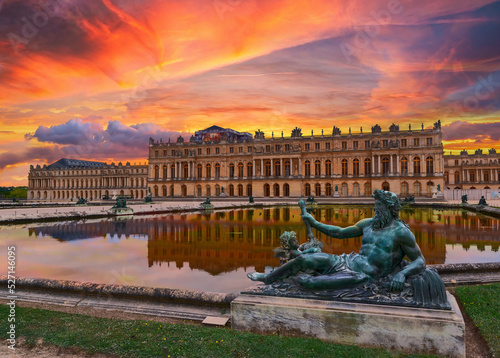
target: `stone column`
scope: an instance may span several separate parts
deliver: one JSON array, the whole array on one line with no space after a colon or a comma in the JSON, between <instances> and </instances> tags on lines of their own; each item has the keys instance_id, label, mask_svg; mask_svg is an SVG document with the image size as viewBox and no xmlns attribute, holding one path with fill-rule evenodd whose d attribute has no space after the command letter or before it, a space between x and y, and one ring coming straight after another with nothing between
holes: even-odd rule
<instances>
[{"instance_id":1,"label":"stone column","mask_svg":"<svg viewBox=\"0 0 500 358\"><path fill-rule=\"evenodd\" d=\"M256 169L256 162L254 158L253 160L252 175L254 177L255 177Z\"/></svg>"},{"instance_id":2,"label":"stone column","mask_svg":"<svg viewBox=\"0 0 500 358\"><path fill-rule=\"evenodd\" d=\"M390 155L390 173L391 175L394 174L393 169L393 164L394 156L392 155Z\"/></svg>"},{"instance_id":3,"label":"stone column","mask_svg":"<svg viewBox=\"0 0 500 358\"><path fill-rule=\"evenodd\" d=\"M302 174L302 165L301 158L299 158L298 174L300 177Z\"/></svg>"},{"instance_id":4,"label":"stone column","mask_svg":"<svg viewBox=\"0 0 500 358\"><path fill-rule=\"evenodd\" d=\"M191 177L191 162L188 162L188 177L187 175L188 179Z\"/></svg>"},{"instance_id":5,"label":"stone column","mask_svg":"<svg viewBox=\"0 0 500 358\"><path fill-rule=\"evenodd\" d=\"M372 155L371 166L371 175L374 175L375 173L375 157L376 156Z\"/></svg>"},{"instance_id":6,"label":"stone column","mask_svg":"<svg viewBox=\"0 0 500 358\"><path fill-rule=\"evenodd\" d=\"M381 157L382 156L378 155L378 160L377 162L378 166L377 170L377 174L381 174Z\"/></svg>"},{"instance_id":7,"label":"stone column","mask_svg":"<svg viewBox=\"0 0 500 358\"><path fill-rule=\"evenodd\" d=\"M397 163L396 164L397 172L395 172L399 175L401 175L400 157L399 154L397 154L396 159Z\"/></svg>"},{"instance_id":8,"label":"stone column","mask_svg":"<svg viewBox=\"0 0 500 358\"><path fill-rule=\"evenodd\" d=\"M280 158L280 171L279 175L282 176L283 176L284 172L283 162L283 158ZM281 192L280 193L281 195Z\"/></svg>"},{"instance_id":9,"label":"stone column","mask_svg":"<svg viewBox=\"0 0 500 358\"><path fill-rule=\"evenodd\" d=\"M264 166L263 162L264 164L262 157L261 160L260 173L260 177L263 177L264 175Z\"/></svg>"}]
</instances>

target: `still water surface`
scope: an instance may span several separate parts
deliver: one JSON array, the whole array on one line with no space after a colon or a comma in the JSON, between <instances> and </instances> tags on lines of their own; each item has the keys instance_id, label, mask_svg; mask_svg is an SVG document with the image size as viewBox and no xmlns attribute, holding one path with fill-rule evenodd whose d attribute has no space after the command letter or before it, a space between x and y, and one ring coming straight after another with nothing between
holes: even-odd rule
<instances>
[{"instance_id":1,"label":"still water surface","mask_svg":"<svg viewBox=\"0 0 500 358\"><path fill-rule=\"evenodd\" d=\"M5 258L7 246L15 245L17 249L16 276L95 282L99 283L192 289L216 292L236 292L251 286L252 282L246 278L246 272L263 271L266 266L277 266L280 262L273 257L272 249L280 245L279 236L285 231L295 230L300 242L306 241L306 232L298 207L272 208L172 215L140 216L122 220L112 219L61 222L11 226L0 226L0 240ZM407 222L415 235L428 264L480 262L500 262L500 221L460 210L443 210L414 208L405 208L400 217ZM364 218L374 216L372 207L357 206L352 208L333 206L321 206L312 213L320 222L346 227ZM342 240L333 239L315 231L316 236L325 243L324 252L336 254L358 252L361 245L361 238Z\"/></svg>"}]
</instances>

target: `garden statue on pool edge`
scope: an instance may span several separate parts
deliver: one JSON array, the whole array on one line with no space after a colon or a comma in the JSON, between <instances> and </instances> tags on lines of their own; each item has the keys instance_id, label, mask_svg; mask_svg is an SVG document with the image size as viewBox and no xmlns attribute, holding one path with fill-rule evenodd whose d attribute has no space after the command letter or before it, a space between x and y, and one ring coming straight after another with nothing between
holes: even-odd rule
<instances>
[{"instance_id":1,"label":"garden statue on pool edge","mask_svg":"<svg viewBox=\"0 0 500 358\"><path fill-rule=\"evenodd\" d=\"M405 222L399 219L400 201L395 194L387 191L375 190L373 195L375 199L375 217L364 219L349 227L344 228L322 224L317 221L307 212L302 218L309 222L311 226L330 237L340 239L345 239L363 236L361 249L359 253L343 254L339 256L325 253L305 253L279 267L270 273L251 273L247 276L254 281L260 281L269 284L292 276L296 284L308 289L335 289L356 286L388 275L397 270L406 255L412 261L395 274L390 285L391 290L400 291L403 287L407 276L418 274L424 271L426 267L424 258L413 234Z\"/></svg>"}]
</instances>

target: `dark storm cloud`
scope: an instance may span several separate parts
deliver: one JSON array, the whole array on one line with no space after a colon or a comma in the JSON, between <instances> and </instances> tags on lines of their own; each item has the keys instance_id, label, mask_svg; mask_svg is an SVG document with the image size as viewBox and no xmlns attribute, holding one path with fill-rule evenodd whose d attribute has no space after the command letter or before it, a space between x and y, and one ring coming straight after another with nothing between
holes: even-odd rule
<instances>
[{"instance_id":1,"label":"dark storm cloud","mask_svg":"<svg viewBox=\"0 0 500 358\"><path fill-rule=\"evenodd\" d=\"M115 158L119 159L136 158L147 158L149 138L151 137L157 140L161 139L167 143L169 139L175 142L178 136L181 135L185 138L190 137L189 133L181 133L167 130L153 123L142 123L128 126L118 121L109 121L105 130L100 124L88 122L84 122L80 119L72 119L63 124L49 127L44 126L40 126L34 134L27 134L26 139L31 140L35 139L43 143L50 143L62 146L62 150L69 156L74 155L78 157L89 159L100 159Z\"/></svg>"},{"instance_id":2,"label":"dark storm cloud","mask_svg":"<svg viewBox=\"0 0 500 358\"><path fill-rule=\"evenodd\" d=\"M464 121L456 121L442 127L443 136L443 140L463 140L472 139L479 141L486 139L490 139L497 142L500 138L500 122L480 123L471 123Z\"/></svg>"}]
</instances>

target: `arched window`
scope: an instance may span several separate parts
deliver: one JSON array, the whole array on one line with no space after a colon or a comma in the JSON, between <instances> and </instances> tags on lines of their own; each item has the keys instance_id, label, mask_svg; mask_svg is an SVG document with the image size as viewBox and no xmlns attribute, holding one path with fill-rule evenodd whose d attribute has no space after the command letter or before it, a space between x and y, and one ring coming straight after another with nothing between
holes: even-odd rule
<instances>
[{"instance_id":1,"label":"arched window","mask_svg":"<svg viewBox=\"0 0 500 358\"><path fill-rule=\"evenodd\" d=\"M183 197L187 196L187 187L186 185L182 185L181 188L181 194Z\"/></svg>"},{"instance_id":2,"label":"arched window","mask_svg":"<svg viewBox=\"0 0 500 358\"><path fill-rule=\"evenodd\" d=\"M217 183L215 186L215 195L218 196L220 195L221 191L220 187Z\"/></svg>"},{"instance_id":3,"label":"arched window","mask_svg":"<svg viewBox=\"0 0 500 358\"><path fill-rule=\"evenodd\" d=\"M239 164L238 162L238 177L242 178L244 175L244 165L241 161Z\"/></svg>"},{"instance_id":4,"label":"arched window","mask_svg":"<svg viewBox=\"0 0 500 358\"><path fill-rule=\"evenodd\" d=\"M331 183L326 183L325 188L325 195L328 196L332 196L332 187Z\"/></svg>"},{"instance_id":5,"label":"arched window","mask_svg":"<svg viewBox=\"0 0 500 358\"><path fill-rule=\"evenodd\" d=\"M280 161L275 161L274 164L274 176L281 176L281 165Z\"/></svg>"},{"instance_id":6,"label":"arched window","mask_svg":"<svg viewBox=\"0 0 500 358\"><path fill-rule=\"evenodd\" d=\"M168 169L167 165L163 165L162 170L163 168L162 172L163 178L166 179L168 175L167 172L168 174Z\"/></svg>"},{"instance_id":7,"label":"arched window","mask_svg":"<svg viewBox=\"0 0 500 358\"><path fill-rule=\"evenodd\" d=\"M189 167L188 163L184 163L183 166L183 178L186 179L189 177Z\"/></svg>"},{"instance_id":8,"label":"arched window","mask_svg":"<svg viewBox=\"0 0 500 358\"><path fill-rule=\"evenodd\" d=\"M383 182L382 185L382 190L386 191L390 191L390 186L388 182Z\"/></svg>"},{"instance_id":9,"label":"arched window","mask_svg":"<svg viewBox=\"0 0 500 358\"><path fill-rule=\"evenodd\" d=\"M354 159L353 162L353 175L355 176L359 176L359 159Z\"/></svg>"},{"instance_id":10,"label":"arched window","mask_svg":"<svg viewBox=\"0 0 500 358\"><path fill-rule=\"evenodd\" d=\"M202 175L202 171L203 167L202 164L198 164L197 167L197 177L198 179L202 179L203 173Z\"/></svg>"},{"instance_id":11,"label":"arched window","mask_svg":"<svg viewBox=\"0 0 500 358\"><path fill-rule=\"evenodd\" d=\"M366 182L364 186L365 192L364 196L370 196L372 195L371 184L370 182Z\"/></svg>"},{"instance_id":12,"label":"arched window","mask_svg":"<svg viewBox=\"0 0 500 358\"><path fill-rule=\"evenodd\" d=\"M210 185L206 185L206 196L209 197L211 196L211 187Z\"/></svg>"},{"instance_id":13,"label":"arched window","mask_svg":"<svg viewBox=\"0 0 500 358\"><path fill-rule=\"evenodd\" d=\"M234 186L235 185L231 184L229 186L229 196L232 197L234 196Z\"/></svg>"},{"instance_id":14,"label":"arched window","mask_svg":"<svg viewBox=\"0 0 500 358\"><path fill-rule=\"evenodd\" d=\"M290 166L290 161L285 161L284 166L284 171L285 169L284 175L288 177L289 176L291 175Z\"/></svg>"},{"instance_id":15,"label":"arched window","mask_svg":"<svg viewBox=\"0 0 500 358\"><path fill-rule=\"evenodd\" d=\"M289 197L290 195L290 188L288 183L285 183L283 186L283 194L285 197Z\"/></svg>"},{"instance_id":16,"label":"arched window","mask_svg":"<svg viewBox=\"0 0 500 358\"><path fill-rule=\"evenodd\" d=\"M421 184L419 182L415 182L414 185L414 192L415 196L420 196L421 194Z\"/></svg>"},{"instance_id":17,"label":"arched window","mask_svg":"<svg viewBox=\"0 0 500 358\"><path fill-rule=\"evenodd\" d=\"M348 175L348 163L347 159L343 159L341 162L341 171L343 176Z\"/></svg>"},{"instance_id":18,"label":"arched window","mask_svg":"<svg viewBox=\"0 0 500 358\"><path fill-rule=\"evenodd\" d=\"M325 173L327 176L331 176L332 174L332 164L331 160L327 160L325 166Z\"/></svg>"},{"instance_id":19,"label":"arched window","mask_svg":"<svg viewBox=\"0 0 500 358\"><path fill-rule=\"evenodd\" d=\"M489 176L489 170L484 170L483 175L483 180L484 182L488 182L490 181Z\"/></svg>"},{"instance_id":20,"label":"arched window","mask_svg":"<svg viewBox=\"0 0 500 358\"><path fill-rule=\"evenodd\" d=\"M157 165L155 165L154 170L154 179L157 180L159 179L159 166Z\"/></svg>"},{"instance_id":21,"label":"arched window","mask_svg":"<svg viewBox=\"0 0 500 358\"><path fill-rule=\"evenodd\" d=\"M220 178L220 169L221 167L219 163L216 163L215 166L215 176L217 179Z\"/></svg>"},{"instance_id":22,"label":"arched window","mask_svg":"<svg viewBox=\"0 0 500 358\"><path fill-rule=\"evenodd\" d=\"M252 196L252 186L253 185L249 184L247 186L247 195L248 197Z\"/></svg>"},{"instance_id":23,"label":"arched window","mask_svg":"<svg viewBox=\"0 0 500 358\"><path fill-rule=\"evenodd\" d=\"M318 183L316 183L315 186L315 195L317 196L321 196L321 185Z\"/></svg>"},{"instance_id":24,"label":"arched window","mask_svg":"<svg viewBox=\"0 0 500 358\"><path fill-rule=\"evenodd\" d=\"M408 173L408 161L407 157L402 157L400 161L401 169L401 174L403 175L407 175Z\"/></svg>"},{"instance_id":25,"label":"arched window","mask_svg":"<svg viewBox=\"0 0 500 358\"><path fill-rule=\"evenodd\" d=\"M306 160L305 163L305 176L310 176L311 174L311 165L309 160Z\"/></svg>"},{"instance_id":26,"label":"arched window","mask_svg":"<svg viewBox=\"0 0 500 358\"><path fill-rule=\"evenodd\" d=\"M154 196L156 197L160 196L158 194L158 186L155 185L154 188Z\"/></svg>"},{"instance_id":27,"label":"arched window","mask_svg":"<svg viewBox=\"0 0 500 358\"><path fill-rule=\"evenodd\" d=\"M265 197L269 197L270 195L270 185L266 183L265 185L264 183L264 195Z\"/></svg>"},{"instance_id":28,"label":"arched window","mask_svg":"<svg viewBox=\"0 0 500 358\"><path fill-rule=\"evenodd\" d=\"M360 196L360 189L359 182L358 184L357 182L353 184L353 196L357 197Z\"/></svg>"},{"instance_id":29,"label":"arched window","mask_svg":"<svg viewBox=\"0 0 500 358\"><path fill-rule=\"evenodd\" d=\"M310 196L311 194L311 187L309 183L306 183L305 186L305 196Z\"/></svg>"},{"instance_id":30,"label":"arched window","mask_svg":"<svg viewBox=\"0 0 500 358\"><path fill-rule=\"evenodd\" d=\"M238 186L238 196L241 197L243 196L243 186L244 185L240 184Z\"/></svg>"},{"instance_id":31,"label":"arched window","mask_svg":"<svg viewBox=\"0 0 500 358\"><path fill-rule=\"evenodd\" d=\"M280 188L279 184L275 183L277 184L274 184L273 188L274 194L275 197L279 197L280 195Z\"/></svg>"},{"instance_id":32,"label":"arched window","mask_svg":"<svg viewBox=\"0 0 500 358\"><path fill-rule=\"evenodd\" d=\"M348 195L348 184L346 183L342 183L342 196L347 197Z\"/></svg>"},{"instance_id":33,"label":"arched window","mask_svg":"<svg viewBox=\"0 0 500 358\"><path fill-rule=\"evenodd\" d=\"M163 185L162 188L162 195L163 197L167 197L167 189L166 185Z\"/></svg>"},{"instance_id":34,"label":"arched window","mask_svg":"<svg viewBox=\"0 0 500 358\"><path fill-rule=\"evenodd\" d=\"M211 164L207 164L206 167L206 178L209 179L211 178Z\"/></svg>"},{"instance_id":35,"label":"arched window","mask_svg":"<svg viewBox=\"0 0 500 358\"><path fill-rule=\"evenodd\" d=\"M321 174L321 164L320 160L316 160L315 163L315 176L320 176Z\"/></svg>"},{"instance_id":36,"label":"arched window","mask_svg":"<svg viewBox=\"0 0 500 358\"><path fill-rule=\"evenodd\" d=\"M171 174L171 179L175 179L176 178L175 171L175 164L172 164L170 168Z\"/></svg>"},{"instance_id":37,"label":"arched window","mask_svg":"<svg viewBox=\"0 0 500 358\"><path fill-rule=\"evenodd\" d=\"M409 192L409 187L407 182L402 182L401 185L401 195L404 196L408 196Z\"/></svg>"},{"instance_id":38,"label":"arched window","mask_svg":"<svg viewBox=\"0 0 500 358\"><path fill-rule=\"evenodd\" d=\"M460 175L458 171L457 170L454 174L454 184L458 184L460 181Z\"/></svg>"},{"instance_id":39,"label":"arched window","mask_svg":"<svg viewBox=\"0 0 500 358\"><path fill-rule=\"evenodd\" d=\"M426 172L427 174L431 174L434 173L433 166L433 158L430 156L429 155L426 159Z\"/></svg>"},{"instance_id":40,"label":"arched window","mask_svg":"<svg viewBox=\"0 0 500 358\"><path fill-rule=\"evenodd\" d=\"M446 172L444 172L444 180L447 185L449 182L449 174L446 170Z\"/></svg>"},{"instance_id":41,"label":"arched window","mask_svg":"<svg viewBox=\"0 0 500 358\"><path fill-rule=\"evenodd\" d=\"M430 196L432 195L432 188L434 185L435 184L431 181L430 181L428 182L427 183L427 195Z\"/></svg>"},{"instance_id":42,"label":"arched window","mask_svg":"<svg viewBox=\"0 0 500 358\"><path fill-rule=\"evenodd\" d=\"M252 176L253 178L253 165L252 163L248 163L247 166L247 177L251 178Z\"/></svg>"},{"instance_id":43,"label":"arched window","mask_svg":"<svg viewBox=\"0 0 500 358\"><path fill-rule=\"evenodd\" d=\"M470 170L469 173L469 180L471 183L475 182L475 170Z\"/></svg>"},{"instance_id":44,"label":"arched window","mask_svg":"<svg viewBox=\"0 0 500 358\"><path fill-rule=\"evenodd\" d=\"M371 159L368 159L368 158L364 160L364 171L365 175L370 175L371 173Z\"/></svg>"},{"instance_id":45,"label":"arched window","mask_svg":"<svg viewBox=\"0 0 500 358\"><path fill-rule=\"evenodd\" d=\"M200 197L202 196L202 187L203 186L199 185L197 187L197 196Z\"/></svg>"},{"instance_id":46,"label":"arched window","mask_svg":"<svg viewBox=\"0 0 500 358\"><path fill-rule=\"evenodd\" d=\"M415 157L413 160L414 170L414 174L420 174L421 170L420 169L420 159L419 157Z\"/></svg>"},{"instance_id":47,"label":"arched window","mask_svg":"<svg viewBox=\"0 0 500 358\"><path fill-rule=\"evenodd\" d=\"M230 178L234 178L235 174L235 165L232 163L230 163L229 168L229 176Z\"/></svg>"},{"instance_id":48,"label":"arched window","mask_svg":"<svg viewBox=\"0 0 500 358\"><path fill-rule=\"evenodd\" d=\"M383 175L387 175L389 174L390 166L390 162L388 157L383 157L381 161L382 163L382 173Z\"/></svg>"},{"instance_id":49,"label":"arched window","mask_svg":"<svg viewBox=\"0 0 500 358\"><path fill-rule=\"evenodd\" d=\"M270 161L266 161L265 164L265 176L269 177L270 175L271 177L271 163Z\"/></svg>"}]
</instances>

